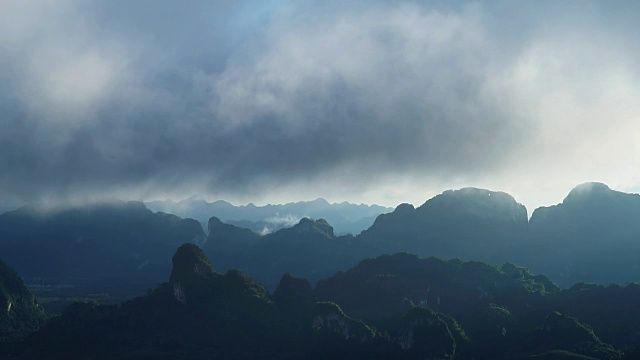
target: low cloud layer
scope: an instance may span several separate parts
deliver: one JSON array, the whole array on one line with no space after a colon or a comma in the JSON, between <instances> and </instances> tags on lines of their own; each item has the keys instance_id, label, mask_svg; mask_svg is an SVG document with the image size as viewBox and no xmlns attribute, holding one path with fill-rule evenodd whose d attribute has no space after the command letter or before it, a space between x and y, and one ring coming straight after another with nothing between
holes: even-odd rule
<instances>
[{"instance_id":1,"label":"low cloud layer","mask_svg":"<svg viewBox=\"0 0 640 360\"><path fill-rule=\"evenodd\" d=\"M194 2L188 8L169 1L120 2L116 1L8 1L0 3L0 10L9 21L0 24L0 124L0 201L83 199L105 196L132 198L185 197L195 193L238 201L278 202L319 197L391 205L406 201L418 204L442 190L468 185L508 191L529 207L558 202L576 184L597 179L626 192L640 190L640 179L632 169L638 168L640 121L637 25L632 17L634 2L623 2L611 10L607 2L551 2L491 4L467 2L325 2L313 5L286 1Z\"/></svg>"}]
</instances>

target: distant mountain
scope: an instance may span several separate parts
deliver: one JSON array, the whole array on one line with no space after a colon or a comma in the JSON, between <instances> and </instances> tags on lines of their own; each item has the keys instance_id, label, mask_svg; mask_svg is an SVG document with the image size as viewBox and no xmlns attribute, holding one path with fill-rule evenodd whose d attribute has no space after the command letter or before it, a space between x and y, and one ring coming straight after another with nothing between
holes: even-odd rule
<instances>
[{"instance_id":1,"label":"distant mountain","mask_svg":"<svg viewBox=\"0 0 640 360\"><path fill-rule=\"evenodd\" d=\"M559 205L537 208L532 215L529 228L532 245L528 252L530 256L523 261L536 270L543 271L566 286L581 281L603 283L640 281L640 211L640 195L618 192L601 183L587 183L575 187Z\"/></svg>"},{"instance_id":2,"label":"distant mountain","mask_svg":"<svg viewBox=\"0 0 640 360\"><path fill-rule=\"evenodd\" d=\"M539 208L534 211L530 221L532 230L539 237L552 238L551 243L556 237L583 236L587 235L591 238L607 236L622 237L628 237L640 234L640 194L629 194L612 190L607 185L600 183L585 183L574 188L560 204L553 206ZM584 243L584 239L576 239L579 243Z\"/></svg>"},{"instance_id":3,"label":"distant mountain","mask_svg":"<svg viewBox=\"0 0 640 360\"><path fill-rule=\"evenodd\" d=\"M366 257L401 251L410 252L426 256L456 257L489 261L508 261L515 248L520 246L527 228L527 210L507 194L472 188L455 191L448 191L433 198L417 209L407 204L400 205L392 213L380 215L372 226L357 236L335 236L333 227L325 219L313 220L304 217L296 226L260 236L240 227L224 223L214 216L208 221L209 237L203 248L223 270L235 268L242 269L262 282L270 289L274 289L280 276L287 272L306 278L314 282L337 271L347 269Z\"/></svg>"},{"instance_id":4,"label":"distant mountain","mask_svg":"<svg viewBox=\"0 0 640 360\"><path fill-rule=\"evenodd\" d=\"M308 279L312 283L335 272L348 269L364 258L399 252L450 259L475 260L496 264L510 262L526 266L534 271L546 274L561 286L567 287L576 282L619 283L640 281L640 221L640 196L611 190L605 184L589 183L574 188L560 205L536 209L529 223L526 209L507 193L474 188L444 191L417 208L403 203L390 213L379 215L371 227L358 235L338 235L330 222L323 219L302 218L292 226L262 236L253 231L226 223L214 216L207 220L207 237L197 221L163 213L154 213L139 202L118 202L44 212L36 208L26 207L0 215L0 250L7 262L27 278L57 277L79 281L101 281L119 285L122 281L154 284L169 272L168 256L177 245L186 242L199 244L220 270L241 269L273 290L284 273ZM319 200L304 204L309 208L328 206L326 201ZM219 206L239 210L228 203L216 202ZM262 212L268 207L246 206ZM210 204L202 200L193 199L204 206Z\"/></svg>"},{"instance_id":5,"label":"distant mountain","mask_svg":"<svg viewBox=\"0 0 640 360\"><path fill-rule=\"evenodd\" d=\"M514 198L505 193L473 188L465 188L457 191L446 191L429 200L416 209L408 204L399 205L392 213L379 216L373 225L359 236L357 240L370 244L372 250L378 254L387 252L404 251L426 256L437 256L447 258L455 257L495 262L509 261L508 254L514 251L516 247L520 246L527 229L527 212L524 206L516 202Z\"/></svg>"},{"instance_id":6,"label":"distant mountain","mask_svg":"<svg viewBox=\"0 0 640 360\"><path fill-rule=\"evenodd\" d=\"M336 236L331 226L323 219L315 220L304 218L291 228L285 228L264 236L260 236L246 229L223 223L214 217L209 220L209 232L208 239L203 248L221 270L241 269L265 284L271 289L275 289L282 274L290 272L297 276L308 278L314 282L340 269L345 269L357 263L361 255L360 249L356 248L351 235Z\"/></svg>"},{"instance_id":7,"label":"distant mountain","mask_svg":"<svg viewBox=\"0 0 640 360\"><path fill-rule=\"evenodd\" d=\"M392 213L379 215L371 227L357 236L335 237L328 222L304 219L291 229L284 229L262 237L214 218L209 221L210 234L205 249L224 269L241 268L273 289L280 275L286 272L307 278L313 282L327 275L354 265L362 258L397 252L407 252L425 256L485 261L494 264L512 262L528 266L535 271L545 273L564 287L582 281L602 283L640 281L640 239L640 195L627 194L611 190L603 184L590 183L581 185L572 190L563 203L555 206L536 209L529 222L526 208L506 193L474 188L445 191L416 208L408 204L401 204Z\"/></svg>"},{"instance_id":8,"label":"distant mountain","mask_svg":"<svg viewBox=\"0 0 640 360\"><path fill-rule=\"evenodd\" d=\"M198 221L161 213L154 213L138 202L113 202L46 211L35 207L25 207L0 215L0 255L25 278L56 278L60 279L114 281L145 281L152 284L165 277L172 266L167 259L178 245L185 242L202 243L206 238Z\"/></svg>"},{"instance_id":9,"label":"distant mountain","mask_svg":"<svg viewBox=\"0 0 640 360\"><path fill-rule=\"evenodd\" d=\"M28 334L35 331L44 324L45 316L43 309L38 304L35 298L24 285L23 281L16 272L2 261L0 261L0 343L7 341L16 341Z\"/></svg>"},{"instance_id":10,"label":"distant mountain","mask_svg":"<svg viewBox=\"0 0 640 360\"><path fill-rule=\"evenodd\" d=\"M486 261L495 264L510 261L525 265L534 270L546 274L563 286L570 286L577 281L603 283L640 281L640 266L637 261L640 255L640 195L614 191L599 183L585 183L574 188L560 205L537 208L528 222L526 209L508 194L473 188L445 192L429 200L416 210L409 204L401 204L392 213L379 216L372 227L362 233L354 241L369 244L366 255L371 256L397 251L404 251L421 255Z\"/></svg>"},{"instance_id":11,"label":"distant mountain","mask_svg":"<svg viewBox=\"0 0 640 360\"><path fill-rule=\"evenodd\" d=\"M252 204L235 206L225 201L220 200L210 203L200 196L194 196L177 202L171 201L152 201L145 204L152 210L175 214L182 217L194 218L205 225L210 217L216 217L225 222L247 228L261 234L265 234L295 225L299 220L305 217L326 219L335 229L336 233L341 234L351 233L356 234L369 227L378 215L392 211L393 209L376 205L354 204L345 202L331 204L322 199L275 205L256 206Z\"/></svg>"}]
</instances>

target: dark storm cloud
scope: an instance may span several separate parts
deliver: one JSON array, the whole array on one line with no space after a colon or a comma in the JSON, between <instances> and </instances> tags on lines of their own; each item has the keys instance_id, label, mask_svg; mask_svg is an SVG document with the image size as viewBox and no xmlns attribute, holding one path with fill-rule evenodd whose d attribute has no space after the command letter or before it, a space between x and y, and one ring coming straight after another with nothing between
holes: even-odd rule
<instances>
[{"instance_id":1,"label":"dark storm cloud","mask_svg":"<svg viewBox=\"0 0 640 360\"><path fill-rule=\"evenodd\" d=\"M549 12L550 2L534 7L527 3L487 5L463 2L334 2L312 3L247 1L195 1L186 6L167 1L101 2L65 1L40 4L12 1L0 5L15 21L0 26L3 89L1 97L3 131L0 137L0 197L27 199L111 195L138 197L197 193L249 195L285 188L292 183L343 185L345 191L361 191L406 177L442 184L442 179L498 176L537 146L557 141L543 116L563 114L543 98L530 110L528 97L546 93L548 83L557 84L556 92L566 91L574 77L547 78L563 71L561 65L590 50L589 44L554 54L556 61L546 65L547 56L565 45L549 35L568 22L586 25L599 18L600 3L585 4L575 20L554 19L557 13L574 14L578 6L562 5ZM599 68L599 63L624 65L629 57L613 45L610 57L596 56L583 72ZM543 152L538 165L553 154ZM620 83L635 91L633 81ZM595 41L598 45L609 43L606 37ZM585 119L584 129L596 129ZM616 23L624 34L628 25ZM579 31L575 39L585 39Z\"/></svg>"}]
</instances>

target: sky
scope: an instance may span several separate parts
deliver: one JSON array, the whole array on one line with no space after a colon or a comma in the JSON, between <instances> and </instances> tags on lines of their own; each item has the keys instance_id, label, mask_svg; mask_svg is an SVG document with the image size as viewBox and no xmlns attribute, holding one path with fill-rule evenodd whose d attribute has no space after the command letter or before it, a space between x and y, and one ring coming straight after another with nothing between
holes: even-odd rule
<instances>
[{"instance_id":1,"label":"sky","mask_svg":"<svg viewBox=\"0 0 640 360\"><path fill-rule=\"evenodd\" d=\"M198 193L210 200L263 204L324 198L332 202L346 201L394 206L406 202L417 206L444 190L470 186L508 192L531 211L536 207L559 203L575 185L595 180L625 192L640 192L640 70L639 3L635 1L522 1L388 1L370 0L284 1L248 0L231 1L101 0L2 0L0 30L0 203L89 201L105 197L148 200L172 198L178 200Z\"/></svg>"}]
</instances>

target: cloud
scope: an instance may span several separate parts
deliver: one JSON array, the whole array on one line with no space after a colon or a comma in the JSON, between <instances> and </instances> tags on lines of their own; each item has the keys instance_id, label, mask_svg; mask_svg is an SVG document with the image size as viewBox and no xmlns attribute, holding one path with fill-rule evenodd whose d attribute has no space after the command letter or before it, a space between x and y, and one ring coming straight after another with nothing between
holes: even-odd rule
<instances>
[{"instance_id":1,"label":"cloud","mask_svg":"<svg viewBox=\"0 0 640 360\"><path fill-rule=\"evenodd\" d=\"M64 1L49 2L5 1L0 9L11 21L0 23L1 95L0 172L0 199L127 197L185 197L195 193L241 201L285 201L319 197L393 205L405 201L420 203L444 189L470 185L508 191L528 205L559 201L573 184L596 179L627 190L640 181L630 170L638 165L628 154L638 152L638 92L636 25L629 12L610 8L599 2L555 4L551 2L490 4L466 2L325 2L318 4L283 1L195 2L189 8L169 2Z\"/></svg>"},{"instance_id":2,"label":"cloud","mask_svg":"<svg viewBox=\"0 0 640 360\"><path fill-rule=\"evenodd\" d=\"M471 171L475 168L488 165L485 156L494 159L499 155L492 149L518 137L517 129L496 111L499 105L496 99L484 95L485 73L491 64L487 52L493 45L484 33L481 23L482 10L473 6L467 7L460 13L445 13L423 9L415 5L404 5L394 9L376 8L367 11L323 14L323 22L312 22L295 29L276 27L268 38L275 38L265 53L249 62L231 63L213 82L217 99L216 116L225 122L227 131L242 129L264 123L292 138L305 138L303 143L319 149L332 148L330 165L357 166L358 160L393 171L402 171L406 165L419 172L464 167ZM309 162L309 166L325 164L324 159ZM363 176L370 177L372 169L363 168ZM509 133L509 137L499 136L498 132Z\"/></svg>"},{"instance_id":3,"label":"cloud","mask_svg":"<svg viewBox=\"0 0 640 360\"><path fill-rule=\"evenodd\" d=\"M560 33L545 31L538 34L515 55L508 66L492 74L491 81L496 90L508 94L510 112L523 114L523 118L531 125L531 138L518 149L514 149L524 161L513 168L519 174L506 177L512 184L522 184L521 188L540 187L536 194L539 198L544 190L549 194L544 201L548 203L560 202L570 188L585 181L596 180L605 182L615 188L632 191L639 178L629 171L640 163L632 155L640 150L636 135L640 129L640 107L635 100L640 94L640 79L635 60L638 52L624 33L607 30L589 23L574 26ZM530 195L526 200L530 204L536 202Z\"/></svg>"}]
</instances>

